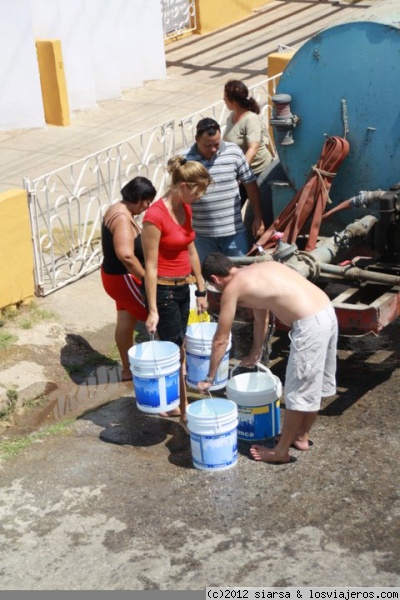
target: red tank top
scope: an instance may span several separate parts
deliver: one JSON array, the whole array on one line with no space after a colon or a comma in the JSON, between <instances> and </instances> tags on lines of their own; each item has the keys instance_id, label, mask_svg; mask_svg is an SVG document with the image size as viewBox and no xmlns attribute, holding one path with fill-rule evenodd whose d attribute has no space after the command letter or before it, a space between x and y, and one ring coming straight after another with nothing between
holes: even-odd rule
<instances>
[{"instance_id":1,"label":"red tank top","mask_svg":"<svg viewBox=\"0 0 400 600\"><path fill-rule=\"evenodd\" d=\"M184 225L177 224L172 218L163 200L164 199L160 199L150 205L144 214L143 222L149 222L156 226L161 233L158 258L158 275L168 277L177 277L191 274L191 267L189 259L188 246L195 238L195 234L192 228L192 211L189 205L183 204L186 216Z\"/></svg>"}]
</instances>

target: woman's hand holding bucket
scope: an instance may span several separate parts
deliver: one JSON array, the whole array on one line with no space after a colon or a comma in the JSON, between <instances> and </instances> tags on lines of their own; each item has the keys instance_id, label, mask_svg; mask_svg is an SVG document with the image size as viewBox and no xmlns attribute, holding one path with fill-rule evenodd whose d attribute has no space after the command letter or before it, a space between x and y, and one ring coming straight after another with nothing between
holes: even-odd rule
<instances>
[{"instance_id":1,"label":"woman's hand holding bucket","mask_svg":"<svg viewBox=\"0 0 400 600\"><path fill-rule=\"evenodd\" d=\"M156 333L157 327L159 320L159 316L158 311L150 311L147 319L145 324L147 330L149 334L153 336L153 340L154 338L154 334Z\"/></svg>"}]
</instances>

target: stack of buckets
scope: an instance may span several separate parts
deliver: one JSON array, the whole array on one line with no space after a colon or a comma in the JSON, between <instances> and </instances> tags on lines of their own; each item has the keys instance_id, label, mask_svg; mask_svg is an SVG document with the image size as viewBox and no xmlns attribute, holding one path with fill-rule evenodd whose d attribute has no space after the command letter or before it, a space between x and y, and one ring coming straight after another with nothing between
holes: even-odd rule
<instances>
[{"instance_id":1,"label":"stack of buckets","mask_svg":"<svg viewBox=\"0 0 400 600\"><path fill-rule=\"evenodd\" d=\"M262 365L258 364L262 371L242 373L231 378L228 382L226 388L227 397L236 403L238 408L238 439L251 442L264 440L280 434L280 398L282 394L282 386L280 380L267 368Z\"/></svg>"},{"instance_id":2,"label":"stack of buckets","mask_svg":"<svg viewBox=\"0 0 400 600\"><path fill-rule=\"evenodd\" d=\"M238 412L236 404L232 401L221 398L210 397L190 404L187 408L187 417L190 436L192 458L194 466L201 470L213 471L229 469L236 464L238 459L237 438ZM215 322L199 322L188 326L186 336L186 381L189 387L197 388L198 383L205 380L209 372L212 342L217 326ZM230 336L227 349L217 371L213 384L209 389L213 391L223 389L227 384L229 372L229 358L231 346L231 338Z\"/></svg>"},{"instance_id":3,"label":"stack of buckets","mask_svg":"<svg viewBox=\"0 0 400 600\"><path fill-rule=\"evenodd\" d=\"M243 373L228 380L229 370L229 353L231 342L229 348L220 365L215 383L210 389L219 389L226 387L227 399L211 397L193 402L187 408L187 423L190 434L191 451L194 466L198 469L212 471L229 469L237 463L238 457L237 439L254 442L273 437L280 432L280 398L282 394L281 382L271 371L262 365L258 365L263 371ZM157 413L172 410L179 407L180 399L180 349L175 343L161 341L151 341L135 345L128 351L138 407L142 412ZM195 386L207 377L211 352L211 343L217 325L213 323L198 323L188 327L186 342L187 348L187 380L189 385Z\"/></svg>"}]
</instances>

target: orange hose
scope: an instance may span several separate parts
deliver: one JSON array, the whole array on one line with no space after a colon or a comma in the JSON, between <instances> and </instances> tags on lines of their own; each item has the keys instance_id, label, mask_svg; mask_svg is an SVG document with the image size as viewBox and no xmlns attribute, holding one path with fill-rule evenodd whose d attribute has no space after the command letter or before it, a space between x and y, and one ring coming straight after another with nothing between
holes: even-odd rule
<instances>
[{"instance_id":1,"label":"orange hose","mask_svg":"<svg viewBox=\"0 0 400 600\"><path fill-rule=\"evenodd\" d=\"M329 191L334 177L339 167L348 154L350 149L348 141L337 136L332 136L326 140L318 162L311 170L305 185L299 190L288 204L264 233L250 251L249 255L257 251L257 246L261 246L266 249L276 246L276 239L272 238L277 231L283 232L282 241L289 243L294 243L300 233L303 233L310 218L309 235L306 251L315 249L324 211L329 197Z\"/></svg>"}]
</instances>

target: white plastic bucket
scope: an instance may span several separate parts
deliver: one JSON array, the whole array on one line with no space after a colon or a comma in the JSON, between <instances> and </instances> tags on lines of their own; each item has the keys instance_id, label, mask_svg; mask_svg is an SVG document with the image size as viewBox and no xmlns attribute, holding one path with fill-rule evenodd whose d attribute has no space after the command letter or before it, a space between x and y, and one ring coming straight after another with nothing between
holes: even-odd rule
<instances>
[{"instance_id":1,"label":"white plastic bucket","mask_svg":"<svg viewBox=\"0 0 400 600\"><path fill-rule=\"evenodd\" d=\"M280 398L282 394L282 386L280 380L268 369L262 365L258 365L263 371L243 373L232 377L228 382L226 388L227 397L238 405L238 438L242 440L253 441L268 439L280 433Z\"/></svg>"},{"instance_id":2,"label":"white plastic bucket","mask_svg":"<svg viewBox=\"0 0 400 600\"><path fill-rule=\"evenodd\" d=\"M193 324L188 326L186 334L186 381L189 386L196 388L198 383L207 377L209 369L212 345L212 341L217 327L217 323L211 322L204 322ZM230 335L228 346L225 354L218 368L214 382L214 384L208 389L213 390L218 390L224 388L228 380L229 370L229 358L231 346L231 337Z\"/></svg>"},{"instance_id":3,"label":"white plastic bucket","mask_svg":"<svg viewBox=\"0 0 400 600\"><path fill-rule=\"evenodd\" d=\"M186 413L187 417L187 423L190 434L191 449L193 464L197 469L211 471L228 469L235 465L238 459L237 438L237 430L238 420L236 403L219 397L196 401L188 405Z\"/></svg>"},{"instance_id":4,"label":"white plastic bucket","mask_svg":"<svg viewBox=\"0 0 400 600\"><path fill-rule=\"evenodd\" d=\"M180 347L171 342L163 341L150 341L138 344L129 349L128 353L135 391L137 406L141 411L149 413L158 413L175 409L179 406L180 398L180 383L179 379L180 359Z\"/></svg>"}]
</instances>

